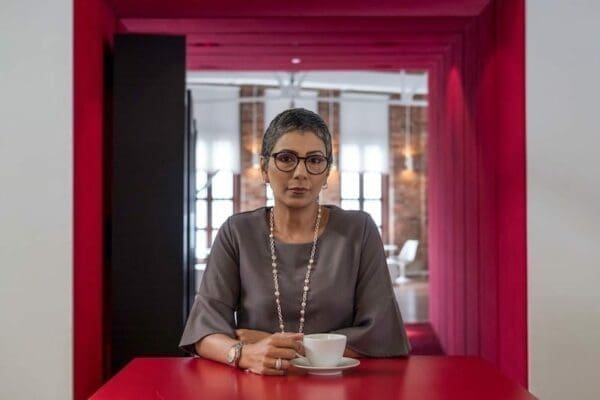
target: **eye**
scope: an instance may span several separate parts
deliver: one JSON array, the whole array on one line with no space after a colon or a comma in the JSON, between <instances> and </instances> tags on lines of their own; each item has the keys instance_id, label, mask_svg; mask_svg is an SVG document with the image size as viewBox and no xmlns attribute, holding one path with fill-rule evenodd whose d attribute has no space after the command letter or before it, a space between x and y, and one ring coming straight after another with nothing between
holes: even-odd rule
<instances>
[{"instance_id":1,"label":"eye","mask_svg":"<svg viewBox=\"0 0 600 400\"><path fill-rule=\"evenodd\" d=\"M285 163L295 163L296 161L297 160L295 155L291 153L279 153L276 157L278 161Z\"/></svg>"},{"instance_id":2,"label":"eye","mask_svg":"<svg viewBox=\"0 0 600 400\"><path fill-rule=\"evenodd\" d=\"M319 165L325 162L327 162L326 161L325 157L317 155L313 156L309 156L307 159L307 161L311 164L315 165Z\"/></svg>"}]
</instances>

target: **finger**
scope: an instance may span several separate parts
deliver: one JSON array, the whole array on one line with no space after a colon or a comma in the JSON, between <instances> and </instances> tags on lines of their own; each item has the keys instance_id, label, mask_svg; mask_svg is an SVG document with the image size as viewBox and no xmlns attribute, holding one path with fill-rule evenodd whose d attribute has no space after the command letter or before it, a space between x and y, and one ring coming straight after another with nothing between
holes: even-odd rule
<instances>
[{"instance_id":1,"label":"finger","mask_svg":"<svg viewBox=\"0 0 600 400\"><path fill-rule=\"evenodd\" d=\"M284 375L286 371L282 370L278 370L273 368L262 368L262 369L255 370L257 369L251 369L250 371L257 374L262 375Z\"/></svg>"},{"instance_id":2,"label":"finger","mask_svg":"<svg viewBox=\"0 0 600 400\"><path fill-rule=\"evenodd\" d=\"M277 347L282 347L294 349L298 349L298 340L302 340L303 334L278 334L273 336L273 344Z\"/></svg>"},{"instance_id":3,"label":"finger","mask_svg":"<svg viewBox=\"0 0 600 400\"><path fill-rule=\"evenodd\" d=\"M289 368L290 368L291 364L290 361L282 358L281 361L281 366L280 370L285 371ZM275 369L277 369L276 367Z\"/></svg>"},{"instance_id":4,"label":"finger","mask_svg":"<svg viewBox=\"0 0 600 400\"><path fill-rule=\"evenodd\" d=\"M305 334L302 333L286 332L284 333L277 333L273 334L274 337L281 338L291 338L295 340L301 340Z\"/></svg>"},{"instance_id":5,"label":"finger","mask_svg":"<svg viewBox=\"0 0 600 400\"><path fill-rule=\"evenodd\" d=\"M275 359L279 358L284 359L291 359L296 358L296 352L294 349L284 348L280 348L274 347L269 350L268 355L268 356L273 358Z\"/></svg>"},{"instance_id":6,"label":"finger","mask_svg":"<svg viewBox=\"0 0 600 400\"><path fill-rule=\"evenodd\" d=\"M274 358L268 361L271 361L267 363L266 362L264 366L271 369L284 371L288 369L291 365L290 361L282 358ZM278 369L277 367L277 360L280 359L280 365Z\"/></svg>"},{"instance_id":7,"label":"finger","mask_svg":"<svg viewBox=\"0 0 600 400\"><path fill-rule=\"evenodd\" d=\"M269 368L268 368L263 371L264 376L265 375L283 375L285 374L285 370L280 370Z\"/></svg>"}]
</instances>

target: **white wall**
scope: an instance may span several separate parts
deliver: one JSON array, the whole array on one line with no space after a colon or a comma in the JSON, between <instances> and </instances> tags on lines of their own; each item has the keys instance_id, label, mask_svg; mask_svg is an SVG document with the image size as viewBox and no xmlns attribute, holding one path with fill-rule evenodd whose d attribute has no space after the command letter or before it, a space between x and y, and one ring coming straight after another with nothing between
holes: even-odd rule
<instances>
[{"instance_id":1,"label":"white wall","mask_svg":"<svg viewBox=\"0 0 600 400\"><path fill-rule=\"evenodd\" d=\"M1 0L0 5L0 399L70 399L72 391L72 119L72 0L45 1L23 0Z\"/></svg>"},{"instance_id":2,"label":"white wall","mask_svg":"<svg viewBox=\"0 0 600 400\"><path fill-rule=\"evenodd\" d=\"M600 281L600 100L600 1L528 0L526 9L527 115L528 240L529 348L530 391L545 400L582 399L600 399L599 363L600 359Z\"/></svg>"}]
</instances>

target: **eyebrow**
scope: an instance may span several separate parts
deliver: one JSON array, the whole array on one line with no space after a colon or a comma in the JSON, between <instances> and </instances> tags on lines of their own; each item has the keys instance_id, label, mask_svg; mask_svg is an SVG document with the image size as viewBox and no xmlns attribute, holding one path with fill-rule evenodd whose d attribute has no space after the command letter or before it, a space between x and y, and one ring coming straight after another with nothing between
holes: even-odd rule
<instances>
[{"instance_id":1,"label":"eyebrow","mask_svg":"<svg viewBox=\"0 0 600 400\"><path fill-rule=\"evenodd\" d=\"M320 150L312 150L314 151L309 151L305 154L308 155L315 154L319 154L324 155L324 153ZM298 155L299 153L293 150L289 149L282 149L277 152L279 153L284 152L288 152Z\"/></svg>"}]
</instances>

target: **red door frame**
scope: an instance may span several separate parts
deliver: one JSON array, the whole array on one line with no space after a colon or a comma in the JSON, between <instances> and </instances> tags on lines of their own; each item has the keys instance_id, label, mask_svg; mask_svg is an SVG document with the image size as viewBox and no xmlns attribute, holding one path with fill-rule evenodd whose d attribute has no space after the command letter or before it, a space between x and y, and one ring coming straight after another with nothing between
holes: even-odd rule
<instances>
[{"instance_id":1,"label":"red door frame","mask_svg":"<svg viewBox=\"0 0 600 400\"><path fill-rule=\"evenodd\" d=\"M380 28L405 38L408 33L430 34L431 43L405 48L404 53L378 60L374 67L372 57L350 54L334 63L326 58L301 67L307 69L364 69L397 70L401 68L427 69L430 79L429 146L428 152L429 216L431 287L431 320L448 354L478 354L491 361L519 383L527 385L526 203L525 190L525 101L524 0L503 0L491 2L478 17L438 21L426 26L420 18L385 19ZM107 209L105 178L105 136L107 131L106 106L109 93L105 83L105 54L110 53L110 42L120 20L102 0L74 0L74 312L74 398L86 398L103 380L104 347L103 324L104 228ZM285 26L292 24L324 25L343 34L348 28L371 24L370 19L322 18L317 20L273 17L260 20L264 25ZM257 69L289 70L289 66L274 58L251 64L241 57L238 66L230 65L229 70L252 64ZM205 20L221 30L231 29L229 20ZM136 30L153 31L150 21ZM392 29L394 24L404 26L404 33ZM190 67L194 68L194 59L190 58Z\"/></svg>"}]
</instances>

